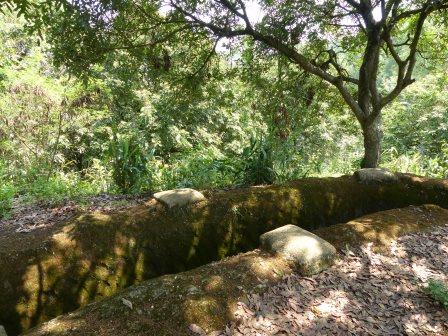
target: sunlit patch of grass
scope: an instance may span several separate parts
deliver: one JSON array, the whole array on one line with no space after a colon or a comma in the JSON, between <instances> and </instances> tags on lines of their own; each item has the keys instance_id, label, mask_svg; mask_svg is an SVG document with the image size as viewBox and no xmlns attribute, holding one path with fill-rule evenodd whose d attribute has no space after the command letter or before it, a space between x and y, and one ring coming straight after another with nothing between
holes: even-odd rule
<instances>
[{"instance_id":1,"label":"sunlit patch of grass","mask_svg":"<svg viewBox=\"0 0 448 336\"><path fill-rule=\"evenodd\" d=\"M431 278L428 282L428 286L424 288L425 292L429 295L436 301L440 303L444 306L444 308L448 310L448 285L440 281L432 279Z\"/></svg>"}]
</instances>

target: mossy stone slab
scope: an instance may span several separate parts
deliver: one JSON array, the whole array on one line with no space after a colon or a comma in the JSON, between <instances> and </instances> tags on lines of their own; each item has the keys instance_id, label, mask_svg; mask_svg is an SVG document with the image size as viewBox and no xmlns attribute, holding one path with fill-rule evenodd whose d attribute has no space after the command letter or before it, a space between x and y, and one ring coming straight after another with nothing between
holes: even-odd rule
<instances>
[{"instance_id":1,"label":"mossy stone slab","mask_svg":"<svg viewBox=\"0 0 448 336\"><path fill-rule=\"evenodd\" d=\"M205 198L203 194L196 190L188 188L183 188L181 189L176 189L159 192L154 194L154 198L164 204L170 208L177 206L183 206L196 203L205 200Z\"/></svg>"},{"instance_id":2,"label":"mossy stone slab","mask_svg":"<svg viewBox=\"0 0 448 336\"><path fill-rule=\"evenodd\" d=\"M261 248L269 252L283 257L288 261L292 263L302 275L310 275L319 273L332 265L335 259L337 253L335 247L326 241L312 233L293 225L289 224L265 233L260 236Z\"/></svg>"},{"instance_id":3,"label":"mossy stone slab","mask_svg":"<svg viewBox=\"0 0 448 336\"><path fill-rule=\"evenodd\" d=\"M377 168L365 168L358 170L354 173L355 178L361 183L366 184L393 183L397 183L399 180L398 176L392 172L385 169Z\"/></svg>"}]
</instances>

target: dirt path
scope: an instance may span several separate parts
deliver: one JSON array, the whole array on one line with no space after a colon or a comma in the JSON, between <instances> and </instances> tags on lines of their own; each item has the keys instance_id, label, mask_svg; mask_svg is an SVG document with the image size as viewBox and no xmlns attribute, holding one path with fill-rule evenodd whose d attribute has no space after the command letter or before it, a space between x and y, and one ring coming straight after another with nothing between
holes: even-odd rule
<instances>
[{"instance_id":1,"label":"dirt path","mask_svg":"<svg viewBox=\"0 0 448 336\"><path fill-rule=\"evenodd\" d=\"M23 239L24 243L29 239L28 234L31 233L38 239L40 237L45 238L49 233L54 231L68 220L78 215L82 212L100 211L104 213L125 209L133 205L142 204L148 199L148 195L113 195L103 194L101 195L87 197L80 201L76 202L70 200L54 204L50 203L40 202L29 204L19 198L14 200L11 215L7 218L0 219L0 236L6 240L11 239L18 240Z\"/></svg>"},{"instance_id":2,"label":"dirt path","mask_svg":"<svg viewBox=\"0 0 448 336\"><path fill-rule=\"evenodd\" d=\"M376 253L368 246L349 251L331 269L310 278L305 278L295 275L286 276L280 284L269 288L263 295L254 294L248 297L248 305L240 303L236 315L240 320L227 325L226 330L213 335L243 335L247 336L282 335L448 335L448 312L432 300L421 290L429 278L448 281L448 226L443 226L429 233L408 234L391 243L388 255ZM200 330L196 330L196 334L201 334Z\"/></svg>"}]
</instances>

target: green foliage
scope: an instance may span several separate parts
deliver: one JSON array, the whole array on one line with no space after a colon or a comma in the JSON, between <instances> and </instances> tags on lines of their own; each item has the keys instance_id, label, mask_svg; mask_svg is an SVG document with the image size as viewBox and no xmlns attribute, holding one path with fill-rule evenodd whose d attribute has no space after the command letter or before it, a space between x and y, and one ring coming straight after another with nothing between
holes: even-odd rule
<instances>
[{"instance_id":1,"label":"green foliage","mask_svg":"<svg viewBox=\"0 0 448 336\"><path fill-rule=\"evenodd\" d=\"M241 168L238 175L237 180L241 185L249 185L272 184L275 180L275 172L273 166L273 153L269 143L264 137L255 138L255 137L250 140L250 145L243 150L241 157Z\"/></svg>"},{"instance_id":2,"label":"green foliage","mask_svg":"<svg viewBox=\"0 0 448 336\"><path fill-rule=\"evenodd\" d=\"M384 164L384 167L392 170L412 173L417 175L428 176L443 178L448 178L448 147L444 145L440 153L434 156L425 155L420 152L410 151L412 150L399 154L396 148L390 148L385 152L385 156L387 156L387 160Z\"/></svg>"},{"instance_id":3,"label":"green foliage","mask_svg":"<svg viewBox=\"0 0 448 336\"><path fill-rule=\"evenodd\" d=\"M225 188L235 184L235 177L236 165L234 159L225 157L220 151L215 148L200 148L175 156L170 163L164 163L160 160L154 160L151 164L151 170L153 173L153 188L159 190L186 187L190 187L198 189L213 188Z\"/></svg>"},{"instance_id":4,"label":"green foliage","mask_svg":"<svg viewBox=\"0 0 448 336\"><path fill-rule=\"evenodd\" d=\"M59 172L49 178L45 178L41 177L22 187L22 192L25 194L28 201L35 201L44 200L57 203L67 199L76 199L84 196L97 194L103 192L102 188L98 187L96 183L91 183L91 181L84 179L77 173L65 173Z\"/></svg>"},{"instance_id":5,"label":"green foliage","mask_svg":"<svg viewBox=\"0 0 448 336\"><path fill-rule=\"evenodd\" d=\"M12 205L13 196L15 195L16 191L16 190L13 184L2 181L3 182L0 187L0 218L6 217L9 215Z\"/></svg>"},{"instance_id":6,"label":"green foliage","mask_svg":"<svg viewBox=\"0 0 448 336\"><path fill-rule=\"evenodd\" d=\"M423 154L427 154L431 155L436 154L440 151L444 144L448 143L448 98L446 94L448 87L448 76L443 72L438 72L434 74L427 75L408 89L385 113L385 140L386 144L396 148L400 153L404 148L418 150Z\"/></svg>"},{"instance_id":7,"label":"green foliage","mask_svg":"<svg viewBox=\"0 0 448 336\"><path fill-rule=\"evenodd\" d=\"M138 190L141 182L148 178L147 163L151 154L152 153L146 153L139 141L134 137L129 138L123 138L115 140L111 145L113 177L116 185L121 192L127 193Z\"/></svg>"},{"instance_id":8,"label":"green foliage","mask_svg":"<svg viewBox=\"0 0 448 336\"><path fill-rule=\"evenodd\" d=\"M383 156L385 165L398 170L411 172L417 174L448 178L448 99L445 93L448 87L448 77L444 71L440 71L425 76L411 87L395 102L384 112L384 122L385 132L384 145L385 151Z\"/></svg>"},{"instance_id":9,"label":"green foliage","mask_svg":"<svg viewBox=\"0 0 448 336\"><path fill-rule=\"evenodd\" d=\"M10 179L7 170L5 166L5 162L0 162L0 218L4 217L8 215L11 209L13 198L16 192L15 186Z\"/></svg>"},{"instance_id":10,"label":"green foliage","mask_svg":"<svg viewBox=\"0 0 448 336\"><path fill-rule=\"evenodd\" d=\"M231 44L208 59L211 41L203 36L191 43L192 31L186 31L169 43L154 47L135 50L120 50L103 56L100 49L111 45L106 32L94 35L101 25L84 27L87 16L67 17L67 13L57 13L57 23L42 41L28 35L25 21L5 14L0 21L0 152L3 160L0 178L0 214L7 214L16 195L28 201L43 200L55 201L103 192L126 192L155 191L180 187L207 188L225 188L243 185L278 183L306 176L351 174L359 165L362 154L362 135L359 127L335 88L302 72L284 57L247 38L242 39L242 44ZM418 67L419 80L383 112L384 125L383 166L391 169L439 177L448 177L448 101L445 93L448 87L448 78L443 65L431 64L432 74L422 67ZM64 24L76 19L76 30L88 29L86 49L79 45L82 41L62 40ZM380 79L381 85L389 89L396 83L393 65L382 59L385 77ZM84 76L68 76L66 70L52 65L68 58L76 62L82 53L87 53L84 62L70 69L71 73ZM351 73L359 61L355 52L339 58ZM123 11L118 23L138 28L143 17L132 18ZM300 45L304 53L313 53L322 41L316 41L316 45ZM285 33L281 28L272 26L273 32L280 35ZM353 41L345 41L347 48L354 48ZM122 35L116 42L124 42ZM198 48L201 43L208 48ZM124 1L123 6L133 5Z\"/></svg>"},{"instance_id":11,"label":"green foliage","mask_svg":"<svg viewBox=\"0 0 448 336\"><path fill-rule=\"evenodd\" d=\"M425 289L425 292L429 295L436 301L443 305L444 309L448 309L448 286L445 284L439 281L433 279L429 279L428 285Z\"/></svg>"}]
</instances>

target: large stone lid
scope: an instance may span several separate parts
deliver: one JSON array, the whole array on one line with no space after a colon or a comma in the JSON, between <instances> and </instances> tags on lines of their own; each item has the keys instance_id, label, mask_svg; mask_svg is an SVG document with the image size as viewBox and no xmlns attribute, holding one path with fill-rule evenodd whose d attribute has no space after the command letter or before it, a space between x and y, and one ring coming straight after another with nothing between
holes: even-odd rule
<instances>
[{"instance_id":1,"label":"large stone lid","mask_svg":"<svg viewBox=\"0 0 448 336\"><path fill-rule=\"evenodd\" d=\"M159 201L171 208L175 206L182 206L199 202L205 200L205 198L203 194L196 190L188 188L184 188L180 189L176 189L164 191L159 192L154 194L154 198Z\"/></svg>"},{"instance_id":2,"label":"large stone lid","mask_svg":"<svg viewBox=\"0 0 448 336\"><path fill-rule=\"evenodd\" d=\"M361 183L367 184L384 183L394 183L399 181L398 177L392 172L388 170L379 168L366 168L358 170L354 173L355 178Z\"/></svg>"},{"instance_id":3,"label":"large stone lid","mask_svg":"<svg viewBox=\"0 0 448 336\"><path fill-rule=\"evenodd\" d=\"M336 256L336 251L335 247L326 241L312 233L293 225L289 224L265 233L260 236L261 248L269 252L283 257L290 262L294 264L301 274L306 275L316 274L331 266Z\"/></svg>"}]
</instances>

